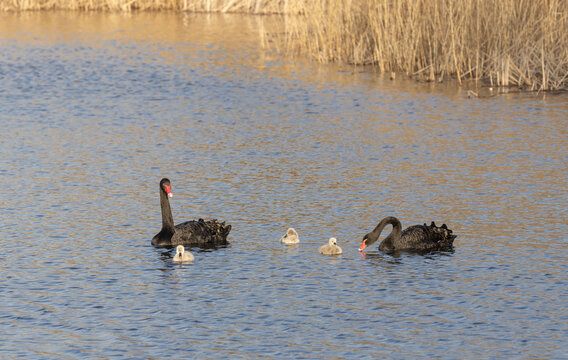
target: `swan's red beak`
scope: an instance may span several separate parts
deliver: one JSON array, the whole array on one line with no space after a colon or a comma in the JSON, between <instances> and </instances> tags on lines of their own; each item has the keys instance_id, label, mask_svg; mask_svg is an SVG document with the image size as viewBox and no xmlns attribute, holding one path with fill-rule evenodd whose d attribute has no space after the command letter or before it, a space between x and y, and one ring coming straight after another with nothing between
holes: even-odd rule
<instances>
[{"instance_id":1,"label":"swan's red beak","mask_svg":"<svg viewBox=\"0 0 568 360\"><path fill-rule=\"evenodd\" d=\"M364 250L367 246L366 243L367 239L363 240L363 241L359 249L360 252Z\"/></svg>"},{"instance_id":2,"label":"swan's red beak","mask_svg":"<svg viewBox=\"0 0 568 360\"><path fill-rule=\"evenodd\" d=\"M164 184L164 188L169 198L170 196L170 198L173 197L173 195L171 191L171 186L165 185Z\"/></svg>"}]
</instances>

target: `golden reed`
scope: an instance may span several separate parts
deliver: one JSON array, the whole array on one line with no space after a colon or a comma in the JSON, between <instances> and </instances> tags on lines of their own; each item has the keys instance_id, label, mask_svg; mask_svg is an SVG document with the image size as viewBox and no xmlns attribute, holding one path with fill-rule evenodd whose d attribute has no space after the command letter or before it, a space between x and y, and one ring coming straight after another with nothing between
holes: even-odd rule
<instances>
[{"instance_id":1,"label":"golden reed","mask_svg":"<svg viewBox=\"0 0 568 360\"><path fill-rule=\"evenodd\" d=\"M381 72L400 72L434 81L451 76L461 82L467 79L484 80L495 86L517 86L527 90L568 90L568 0L317 0L301 1L304 5L295 9L304 16L286 18L289 49L311 55L322 62L335 61L357 64L374 64Z\"/></svg>"},{"instance_id":2,"label":"golden reed","mask_svg":"<svg viewBox=\"0 0 568 360\"><path fill-rule=\"evenodd\" d=\"M0 0L0 10L10 11L55 9L76 10L128 11L137 10L171 10L205 12L237 12L257 14L277 13L285 15L285 38L288 50L302 55L306 54L322 62L336 61L354 64L372 64L383 72L399 72L437 82L452 76L460 82L467 80L483 80L495 86L517 86L526 90L544 91L553 90L568 90L568 0Z\"/></svg>"}]
</instances>

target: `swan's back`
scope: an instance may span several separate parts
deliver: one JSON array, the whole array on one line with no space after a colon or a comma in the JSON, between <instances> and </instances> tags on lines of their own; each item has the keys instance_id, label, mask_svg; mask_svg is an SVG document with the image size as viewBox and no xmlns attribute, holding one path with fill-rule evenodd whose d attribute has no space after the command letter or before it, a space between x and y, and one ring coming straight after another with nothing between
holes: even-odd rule
<instances>
[{"instance_id":1,"label":"swan's back","mask_svg":"<svg viewBox=\"0 0 568 360\"><path fill-rule=\"evenodd\" d=\"M206 221L202 219L197 220L193 220L182 223L175 226L175 232L171 239L171 245L201 246L208 245L223 245L227 244L227 237L231 229L231 225L227 225L223 222L219 222L215 219Z\"/></svg>"},{"instance_id":2,"label":"swan's back","mask_svg":"<svg viewBox=\"0 0 568 360\"><path fill-rule=\"evenodd\" d=\"M452 230L448 229L444 223L441 227L436 226L433 221L429 226L425 224L411 226L404 230L398 240L394 239L393 242L394 249L386 248L381 248L384 242L380 244L379 249L387 251L392 250L401 250L408 249L426 251L445 250L449 250L453 247L453 242L456 237L457 236L452 234Z\"/></svg>"}]
</instances>

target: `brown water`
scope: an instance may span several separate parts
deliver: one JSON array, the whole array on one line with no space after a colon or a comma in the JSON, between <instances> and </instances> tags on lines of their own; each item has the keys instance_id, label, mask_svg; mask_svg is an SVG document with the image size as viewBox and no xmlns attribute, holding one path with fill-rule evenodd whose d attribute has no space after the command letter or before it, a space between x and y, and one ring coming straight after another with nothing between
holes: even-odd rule
<instances>
[{"instance_id":1,"label":"brown water","mask_svg":"<svg viewBox=\"0 0 568 360\"><path fill-rule=\"evenodd\" d=\"M0 358L329 358L445 358L449 359L510 358L565 359L568 352L568 262L566 169L568 102L566 95L544 96L510 94L473 100L453 84L433 85L404 80L391 81L368 71L287 59L262 45L281 29L277 18L234 15L25 13L0 15L0 229L2 276L0 280ZM225 220L233 226L228 247L213 251L192 250L196 259L192 265L173 265L171 250L153 248L149 242L161 225L157 182L166 175L173 181L175 222L201 217ZM362 236L387 214L398 217L405 226L432 221L447 223L457 235L454 252L423 255L379 253L376 248L363 255L357 251ZM340 258L324 257L316 250L333 235L345 252ZM302 243L296 247L281 246L279 239L290 225L298 230Z\"/></svg>"}]
</instances>

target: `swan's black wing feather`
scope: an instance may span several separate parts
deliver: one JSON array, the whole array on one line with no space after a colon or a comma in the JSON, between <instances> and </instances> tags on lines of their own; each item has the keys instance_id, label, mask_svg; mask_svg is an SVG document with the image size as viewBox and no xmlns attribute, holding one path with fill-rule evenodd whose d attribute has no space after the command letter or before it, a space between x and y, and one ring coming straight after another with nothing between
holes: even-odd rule
<instances>
[{"instance_id":1,"label":"swan's black wing feather","mask_svg":"<svg viewBox=\"0 0 568 360\"><path fill-rule=\"evenodd\" d=\"M231 229L231 225L227 225L223 222L220 222L215 219L206 221L202 219L197 220L193 220L182 223L175 226L175 233L172 237L171 244L173 246L181 245L188 246L212 246L223 245L227 243L227 237Z\"/></svg>"},{"instance_id":2,"label":"swan's black wing feather","mask_svg":"<svg viewBox=\"0 0 568 360\"><path fill-rule=\"evenodd\" d=\"M401 250L406 249L431 251L438 250L449 250L453 247L453 242L456 236L452 234L452 230L448 229L445 224L440 227L436 226L433 221L430 225L416 225L409 227L403 231L399 240L394 243L395 249Z\"/></svg>"}]
</instances>

